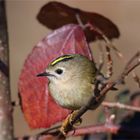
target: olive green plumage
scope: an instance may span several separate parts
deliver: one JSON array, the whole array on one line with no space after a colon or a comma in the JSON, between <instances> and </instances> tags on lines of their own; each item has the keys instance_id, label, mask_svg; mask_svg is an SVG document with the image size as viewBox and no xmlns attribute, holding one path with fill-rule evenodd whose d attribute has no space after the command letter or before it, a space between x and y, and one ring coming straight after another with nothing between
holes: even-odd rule
<instances>
[{"instance_id":1,"label":"olive green plumage","mask_svg":"<svg viewBox=\"0 0 140 140\"><path fill-rule=\"evenodd\" d=\"M94 63L84 56L77 54L72 54L68 55L65 55L60 57L56 59L51 63L49 65L46 70L44 74L37 75L40 76L47 76L50 82L49 83L49 89L51 94L54 99L60 106L73 110L79 109L80 107L85 105L91 97L93 95L94 89L94 83L96 72L96 68Z\"/></svg>"}]
</instances>

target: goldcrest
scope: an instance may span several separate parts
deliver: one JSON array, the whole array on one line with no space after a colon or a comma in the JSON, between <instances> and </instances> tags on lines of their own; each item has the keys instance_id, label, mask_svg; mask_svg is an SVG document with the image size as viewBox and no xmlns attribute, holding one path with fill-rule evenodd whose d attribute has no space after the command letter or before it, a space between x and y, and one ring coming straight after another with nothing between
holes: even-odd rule
<instances>
[{"instance_id":1,"label":"goldcrest","mask_svg":"<svg viewBox=\"0 0 140 140\"><path fill-rule=\"evenodd\" d=\"M51 62L43 73L36 75L39 76L46 76L49 80L49 87L50 93L53 98L56 102L57 103L64 108L74 110L78 109L86 104L93 95L94 91L94 86L95 78L97 70L94 62L89 60L89 59L84 56L77 54L71 54L69 55L64 55L56 59L52 62Z\"/></svg>"}]
</instances>

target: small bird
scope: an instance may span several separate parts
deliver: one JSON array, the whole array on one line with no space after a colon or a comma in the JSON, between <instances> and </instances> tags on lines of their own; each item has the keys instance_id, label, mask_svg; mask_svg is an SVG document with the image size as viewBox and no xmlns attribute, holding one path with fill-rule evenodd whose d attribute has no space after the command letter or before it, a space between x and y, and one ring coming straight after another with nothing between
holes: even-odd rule
<instances>
[{"instance_id":1,"label":"small bird","mask_svg":"<svg viewBox=\"0 0 140 140\"><path fill-rule=\"evenodd\" d=\"M93 96L94 90L95 85L94 84L97 70L94 62L90 60L86 57L78 54L67 54L69 55L64 55L59 57L50 63L46 69L45 72L39 74L36 76L46 76L49 80L49 88L51 96L53 97L57 104L58 103L61 107L66 108L72 110L76 110L85 105L86 105L90 98Z\"/></svg>"}]
</instances>

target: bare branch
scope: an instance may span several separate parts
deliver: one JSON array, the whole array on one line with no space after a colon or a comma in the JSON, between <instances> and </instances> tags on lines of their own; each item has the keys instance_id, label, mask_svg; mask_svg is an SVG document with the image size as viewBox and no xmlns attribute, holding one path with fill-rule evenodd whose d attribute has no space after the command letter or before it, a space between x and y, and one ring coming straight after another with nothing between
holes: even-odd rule
<instances>
[{"instance_id":1,"label":"bare branch","mask_svg":"<svg viewBox=\"0 0 140 140\"><path fill-rule=\"evenodd\" d=\"M125 77L134 69L138 66L140 65L140 51L138 51L128 62L125 67L124 70L121 75L120 78L118 78L117 82L124 82Z\"/></svg>"},{"instance_id":2,"label":"bare branch","mask_svg":"<svg viewBox=\"0 0 140 140\"><path fill-rule=\"evenodd\" d=\"M68 131L67 137L74 136L80 136L88 134L104 133L108 133L108 132L113 134L117 134L119 132L123 132L127 133L134 134L140 137L140 129L135 129L131 130L133 129L126 127L123 126L122 128L120 125L109 125L102 124L98 125L92 125L84 127L81 127L76 129L69 132ZM37 137L33 136L29 136L21 138L16 138L15 140L48 140L46 139L51 140L56 140L58 131L56 131L56 132L44 135L41 136L37 139Z\"/></svg>"},{"instance_id":3,"label":"bare branch","mask_svg":"<svg viewBox=\"0 0 140 140\"><path fill-rule=\"evenodd\" d=\"M98 71L101 72L102 69L104 64L104 54L103 49L101 45L99 45L100 52L100 56L99 61Z\"/></svg>"},{"instance_id":4,"label":"bare branch","mask_svg":"<svg viewBox=\"0 0 140 140\"><path fill-rule=\"evenodd\" d=\"M132 74L133 74L134 81L135 81L139 88L140 88L140 79L137 74L133 72Z\"/></svg>"},{"instance_id":5,"label":"bare branch","mask_svg":"<svg viewBox=\"0 0 140 140\"><path fill-rule=\"evenodd\" d=\"M105 100L102 104L102 105L110 108L114 108L127 109L128 110L140 112L140 107L137 107L124 104L117 102L118 103L114 102L105 102Z\"/></svg>"},{"instance_id":6,"label":"bare branch","mask_svg":"<svg viewBox=\"0 0 140 140\"><path fill-rule=\"evenodd\" d=\"M111 56L110 49L107 45L106 47L106 51L107 59L107 78L110 78L113 74L113 62Z\"/></svg>"},{"instance_id":7,"label":"bare branch","mask_svg":"<svg viewBox=\"0 0 140 140\"><path fill-rule=\"evenodd\" d=\"M100 35L103 39L108 47L113 49L116 53L118 57L123 58L123 56L121 52L112 44L108 38L100 29L93 25L89 22L89 23L86 24L85 27L88 27L92 30Z\"/></svg>"},{"instance_id":8,"label":"bare branch","mask_svg":"<svg viewBox=\"0 0 140 140\"><path fill-rule=\"evenodd\" d=\"M122 81L124 81L126 76L135 68L139 65L140 65L140 63L139 58L135 57L137 54L137 52L135 56L134 54L135 60L134 58L132 62L130 61L127 62L131 62L131 64L127 63L126 68L125 66L124 70L120 76L115 80L111 82L109 82L101 89L100 93L95 94L95 93L93 94L98 96L93 96L85 106L81 107L77 114L74 116L72 122L71 120L71 124L68 124L66 129L67 131L66 133L72 129L74 127L72 127L75 122L79 119L80 119L80 118L91 106L93 107L94 105L94 108L91 108L94 110L101 104L105 97L105 96L108 92L109 91L116 85L122 83ZM96 91L99 92L99 90Z\"/></svg>"}]
</instances>

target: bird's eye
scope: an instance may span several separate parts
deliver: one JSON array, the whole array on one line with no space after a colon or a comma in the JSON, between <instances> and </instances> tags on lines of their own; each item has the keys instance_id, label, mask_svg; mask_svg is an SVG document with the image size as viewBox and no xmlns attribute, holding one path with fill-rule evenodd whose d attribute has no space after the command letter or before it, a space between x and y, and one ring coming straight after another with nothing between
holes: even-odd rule
<instances>
[{"instance_id":1,"label":"bird's eye","mask_svg":"<svg viewBox=\"0 0 140 140\"><path fill-rule=\"evenodd\" d=\"M60 75L61 74L63 73L63 70L61 69L56 69L55 72Z\"/></svg>"}]
</instances>

